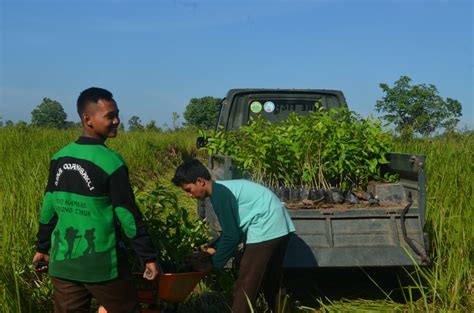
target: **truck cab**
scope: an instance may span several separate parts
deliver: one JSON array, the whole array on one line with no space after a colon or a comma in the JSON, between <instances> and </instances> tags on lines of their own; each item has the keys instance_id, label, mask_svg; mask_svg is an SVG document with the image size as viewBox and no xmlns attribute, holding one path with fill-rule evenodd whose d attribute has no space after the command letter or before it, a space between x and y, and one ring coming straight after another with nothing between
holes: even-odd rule
<instances>
[{"instance_id":1,"label":"truck cab","mask_svg":"<svg viewBox=\"0 0 474 313\"><path fill-rule=\"evenodd\" d=\"M415 264L422 265L428 263L428 238L424 231L426 209L426 188L425 157L422 155L389 153L389 163L384 170L399 174L400 179L399 183L373 191L376 197L394 197L400 200L398 205L353 208L345 210L330 208L300 208L293 206L287 208L297 231L291 236L284 262L284 267L289 268L360 267L410 266ZM244 125L254 116L259 114L269 121L277 121L285 118L292 112L299 114L307 114L316 108L323 107L327 110L348 106L342 91L318 89L231 89L221 103L221 109L216 128L226 131L237 130ZM243 178L240 171L229 156L221 155L209 156L208 167L214 179L221 180ZM206 218L212 228L219 230L218 222L209 200L200 202L198 212L201 218Z\"/></svg>"},{"instance_id":2,"label":"truck cab","mask_svg":"<svg viewBox=\"0 0 474 313\"><path fill-rule=\"evenodd\" d=\"M343 93L338 90L322 90L300 89L231 89L221 103L221 109L217 125L218 128L226 130L237 130L242 126L247 124L249 119L261 113L263 117L271 121L275 121L285 119L292 112L299 114L307 114L318 107L323 107L327 110L347 106Z\"/></svg>"}]
</instances>

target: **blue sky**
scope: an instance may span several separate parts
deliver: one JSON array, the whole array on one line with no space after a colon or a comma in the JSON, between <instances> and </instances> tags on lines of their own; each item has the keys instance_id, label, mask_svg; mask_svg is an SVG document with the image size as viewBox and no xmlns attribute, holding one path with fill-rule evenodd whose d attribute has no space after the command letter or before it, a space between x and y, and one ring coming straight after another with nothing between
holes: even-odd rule
<instances>
[{"instance_id":1,"label":"blue sky","mask_svg":"<svg viewBox=\"0 0 474 313\"><path fill-rule=\"evenodd\" d=\"M379 83L393 84L402 74L411 77L414 84L435 84L441 96L457 99L463 104L462 125L474 129L473 38L473 3L466 0L321 0L265 1L137 0L1 0L0 99L0 113L3 119L30 121L32 110L46 97L59 101L65 109L69 120L79 121L75 109L75 102L80 91L91 86L104 87L113 92L121 111L122 122L126 124L132 115L138 115L144 124L154 119L160 127L164 122L171 126L172 112L182 114L191 98L207 96L223 97L228 89L250 87L339 89L344 92L350 108L363 116L378 115L374 110L375 101L383 96Z\"/></svg>"}]
</instances>

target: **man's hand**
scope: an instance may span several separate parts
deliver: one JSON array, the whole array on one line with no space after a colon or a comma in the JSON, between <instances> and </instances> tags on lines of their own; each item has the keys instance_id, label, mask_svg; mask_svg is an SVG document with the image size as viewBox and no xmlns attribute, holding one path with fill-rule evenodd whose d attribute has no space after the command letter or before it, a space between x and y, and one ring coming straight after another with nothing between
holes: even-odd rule
<instances>
[{"instance_id":1,"label":"man's hand","mask_svg":"<svg viewBox=\"0 0 474 313\"><path fill-rule=\"evenodd\" d=\"M160 269L159 265L155 262L150 262L145 264L145 270L143 274L143 278L144 278L151 281L155 279L160 273Z\"/></svg>"},{"instance_id":2,"label":"man's hand","mask_svg":"<svg viewBox=\"0 0 474 313\"><path fill-rule=\"evenodd\" d=\"M38 252L36 252L32 260L32 269L35 271L44 271L48 269L49 265L49 259L50 259L49 255Z\"/></svg>"},{"instance_id":3,"label":"man's hand","mask_svg":"<svg viewBox=\"0 0 474 313\"><path fill-rule=\"evenodd\" d=\"M210 259L210 255L211 254L206 251L197 251L192 254L187 260L192 267L197 271L201 272L206 273L210 272L212 270L213 266Z\"/></svg>"},{"instance_id":4,"label":"man's hand","mask_svg":"<svg viewBox=\"0 0 474 313\"><path fill-rule=\"evenodd\" d=\"M208 247L204 250L211 255L214 255L216 253L216 249L211 247Z\"/></svg>"}]
</instances>

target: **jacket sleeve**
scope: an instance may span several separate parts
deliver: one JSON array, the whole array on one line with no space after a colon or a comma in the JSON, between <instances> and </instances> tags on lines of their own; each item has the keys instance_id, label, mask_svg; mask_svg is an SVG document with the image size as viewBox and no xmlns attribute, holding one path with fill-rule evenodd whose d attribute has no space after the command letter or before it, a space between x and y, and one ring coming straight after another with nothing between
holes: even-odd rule
<instances>
[{"instance_id":1,"label":"jacket sleeve","mask_svg":"<svg viewBox=\"0 0 474 313\"><path fill-rule=\"evenodd\" d=\"M227 262L235 253L238 246L241 241L241 237L238 222L238 206L237 201L232 193L226 188L215 188L213 194L218 192L222 193L216 201L213 201L213 206L222 229L220 237L212 246L216 248L216 253L210 258L215 268L223 268ZM217 187L216 183L214 186Z\"/></svg>"},{"instance_id":2,"label":"jacket sleeve","mask_svg":"<svg viewBox=\"0 0 474 313\"><path fill-rule=\"evenodd\" d=\"M126 236L131 239L132 244L135 251L143 263L154 261L157 261L158 255L158 251L154 246L150 237L146 226L143 220L142 215L135 202L133 191L130 184L129 176L127 167L124 165L117 169L109 178L109 194L115 213Z\"/></svg>"},{"instance_id":3,"label":"jacket sleeve","mask_svg":"<svg viewBox=\"0 0 474 313\"><path fill-rule=\"evenodd\" d=\"M52 194L54 190L55 164L54 160L50 162L50 167L47 184L42 204L40 211L40 216L39 229L37 233L36 247L36 251L41 253L48 254L49 250L51 246L51 235L57 223L58 218L53 205L53 199Z\"/></svg>"}]
</instances>

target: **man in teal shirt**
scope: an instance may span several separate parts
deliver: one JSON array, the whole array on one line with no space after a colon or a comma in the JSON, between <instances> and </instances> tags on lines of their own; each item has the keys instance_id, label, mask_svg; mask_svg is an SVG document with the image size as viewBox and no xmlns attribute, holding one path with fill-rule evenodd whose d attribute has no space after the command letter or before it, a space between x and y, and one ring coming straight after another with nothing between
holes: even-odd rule
<instances>
[{"instance_id":1,"label":"man in teal shirt","mask_svg":"<svg viewBox=\"0 0 474 313\"><path fill-rule=\"evenodd\" d=\"M295 231L293 224L285 208L277 196L266 187L247 180L239 180L213 181L207 168L197 160L192 160L179 166L172 181L194 198L199 199L209 197L222 229L221 236L208 251L211 255L210 259L213 267L222 268L234 254L239 243L244 242L245 246L240 265L239 275L234 288L234 296L232 308L233 313L250 312L248 301L253 305L260 291L262 291L271 309L275 311L278 305L278 294L282 273L282 265L290 233Z\"/></svg>"}]
</instances>

